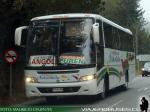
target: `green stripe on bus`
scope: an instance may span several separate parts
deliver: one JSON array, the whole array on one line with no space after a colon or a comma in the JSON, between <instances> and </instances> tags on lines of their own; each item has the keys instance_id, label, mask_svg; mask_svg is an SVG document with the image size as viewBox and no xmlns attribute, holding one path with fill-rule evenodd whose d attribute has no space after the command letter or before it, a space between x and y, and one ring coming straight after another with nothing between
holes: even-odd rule
<instances>
[{"instance_id":1,"label":"green stripe on bus","mask_svg":"<svg viewBox=\"0 0 150 112\"><path fill-rule=\"evenodd\" d=\"M105 68L104 66L99 72L98 70L97 77L98 83L96 84L99 84L101 80L103 80L106 74L107 70L106 66ZM118 77L120 80L121 77L121 73L116 69L112 67L109 67L109 71L108 75L114 75Z\"/></svg>"}]
</instances>

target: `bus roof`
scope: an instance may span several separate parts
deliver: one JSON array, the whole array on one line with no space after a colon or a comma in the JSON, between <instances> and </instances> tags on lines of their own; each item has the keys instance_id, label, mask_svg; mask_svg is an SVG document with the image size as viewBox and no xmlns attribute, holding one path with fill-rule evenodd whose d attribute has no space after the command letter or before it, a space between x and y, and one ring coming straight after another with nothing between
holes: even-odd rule
<instances>
[{"instance_id":1,"label":"bus roof","mask_svg":"<svg viewBox=\"0 0 150 112\"><path fill-rule=\"evenodd\" d=\"M81 13L72 13L68 14L61 14L49 15L36 17L32 18L31 21L38 20L52 19L57 18L78 18L82 17L80 18L85 17L90 17L101 20L102 21L115 27L131 35L132 35L132 32L128 29L121 26L107 19L100 15L96 14Z\"/></svg>"}]
</instances>

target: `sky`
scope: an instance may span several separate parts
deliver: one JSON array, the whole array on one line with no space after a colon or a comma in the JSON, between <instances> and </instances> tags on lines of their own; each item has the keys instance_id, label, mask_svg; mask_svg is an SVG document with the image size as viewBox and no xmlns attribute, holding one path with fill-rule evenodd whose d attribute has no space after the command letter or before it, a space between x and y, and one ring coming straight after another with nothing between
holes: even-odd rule
<instances>
[{"instance_id":1,"label":"sky","mask_svg":"<svg viewBox=\"0 0 150 112\"><path fill-rule=\"evenodd\" d=\"M140 7L144 9L142 10L145 10L145 12L143 16L144 16L144 18L150 22L150 0L141 0L140 3Z\"/></svg>"}]
</instances>

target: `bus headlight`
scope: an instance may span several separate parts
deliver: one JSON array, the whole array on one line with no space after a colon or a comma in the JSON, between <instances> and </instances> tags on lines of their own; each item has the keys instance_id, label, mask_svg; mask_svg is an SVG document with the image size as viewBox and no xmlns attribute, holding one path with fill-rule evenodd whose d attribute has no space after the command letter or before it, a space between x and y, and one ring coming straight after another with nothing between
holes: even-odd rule
<instances>
[{"instance_id":1,"label":"bus headlight","mask_svg":"<svg viewBox=\"0 0 150 112\"><path fill-rule=\"evenodd\" d=\"M25 82L28 83L37 83L38 82L37 78L33 77L29 77L29 76L25 78Z\"/></svg>"},{"instance_id":2,"label":"bus headlight","mask_svg":"<svg viewBox=\"0 0 150 112\"><path fill-rule=\"evenodd\" d=\"M94 75L88 75L80 77L80 81L87 81L95 79L97 77Z\"/></svg>"}]
</instances>

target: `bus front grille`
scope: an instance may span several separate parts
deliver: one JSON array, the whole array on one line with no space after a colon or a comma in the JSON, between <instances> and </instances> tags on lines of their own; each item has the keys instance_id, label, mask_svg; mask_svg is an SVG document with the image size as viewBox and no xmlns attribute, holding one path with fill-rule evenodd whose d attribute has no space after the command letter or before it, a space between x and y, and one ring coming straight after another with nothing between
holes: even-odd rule
<instances>
[{"instance_id":1,"label":"bus front grille","mask_svg":"<svg viewBox=\"0 0 150 112\"><path fill-rule=\"evenodd\" d=\"M77 92L80 88L80 86L76 86L78 87L62 87L60 88L63 90L59 91L53 91L56 89L61 87L59 87L38 87L37 89L42 93L68 93Z\"/></svg>"}]
</instances>

